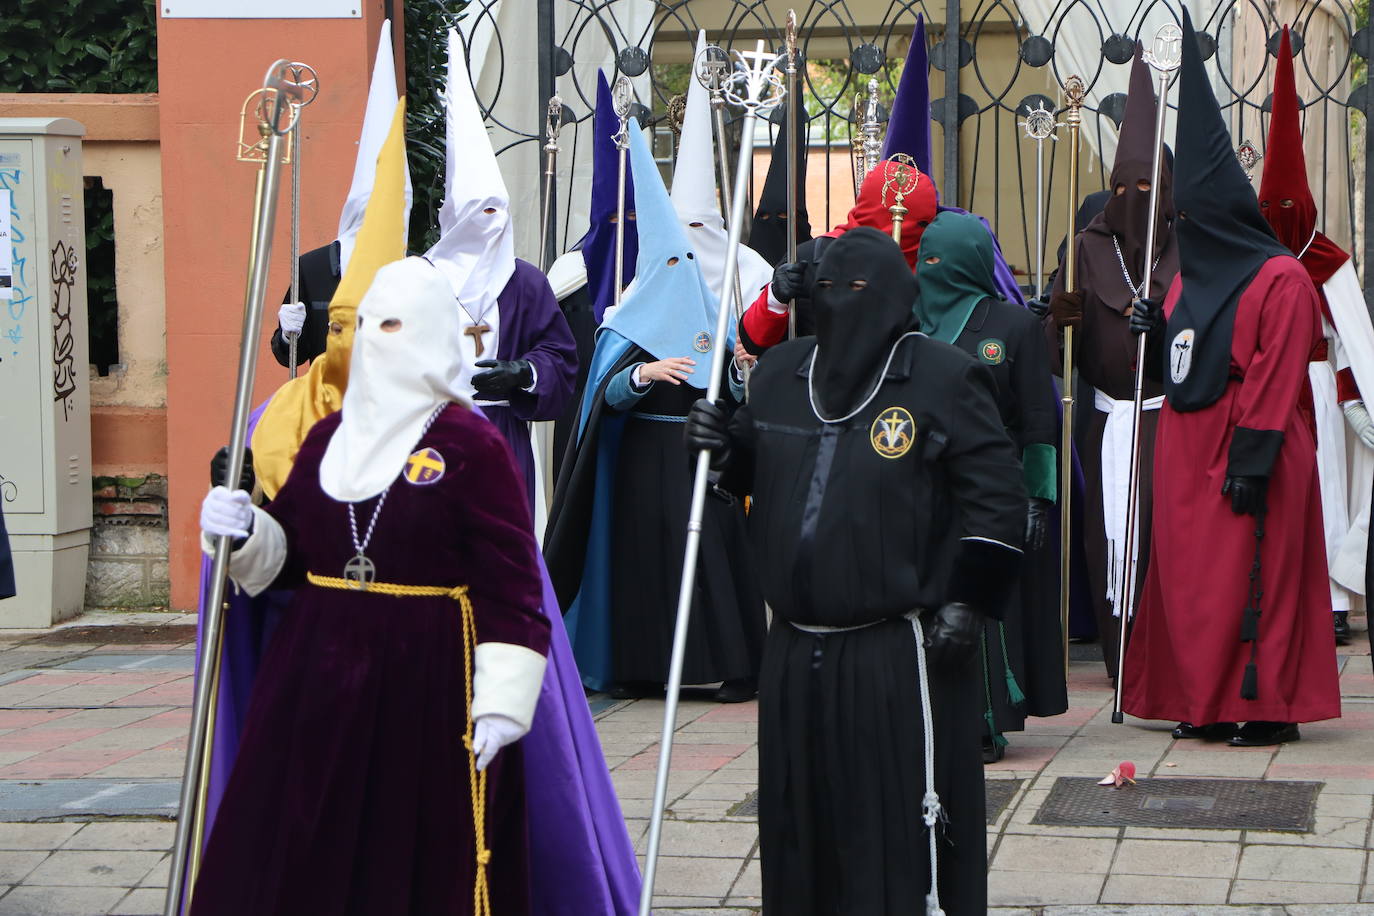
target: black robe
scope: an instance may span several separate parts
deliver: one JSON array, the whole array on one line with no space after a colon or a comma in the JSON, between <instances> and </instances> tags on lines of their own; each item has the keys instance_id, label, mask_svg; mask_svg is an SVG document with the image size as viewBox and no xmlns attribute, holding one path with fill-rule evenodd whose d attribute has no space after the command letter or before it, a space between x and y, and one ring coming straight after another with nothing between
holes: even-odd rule
<instances>
[{"instance_id":1,"label":"black robe","mask_svg":"<svg viewBox=\"0 0 1374 916\"><path fill-rule=\"evenodd\" d=\"M11 597L16 594L16 586L11 549L3 518L3 510L0 506L0 599Z\"/></svg>"},{"instance_id":2,"label":"black robe","mask_svg":"<svg viewBox=\"0 0 1374 916\"><path fill-rule=\"evenodd\" d=\"M597 494L600 449L615 448L611 506L611 552L606 584L610 608L583 607L579 615L610 615L611 651L606 672L579 655L584 684L599 690L612 683L637 682L667 683L695 467L684 451L682 422L702 390L659 382L628 409L618 410L607 403L606 389L621 372L655 357L633 345L601 380L579 443L566 453L549 519L545 554L551 580L566 615L588 585L585 564ZM682 683L692 685L753 678L758 674L766 626L765 609L745 533L743 503L716 495L706 501ZM619 427L614 435L603 438L602 427ZM583 643L573 634L574 649L581 652Z\"/></svg>"},{"instance_id":3,"label":"black robe","mask_svg":"<svg viewBox=\"0 0 1374 916\"><path fill-rule=\"evenodd\" d=\"M932 611L948 601L963 601L997 615L1014 580L1027 502L1019 461L998 417L991 375L953 347L917 335L901 342L878 394L852 420L825 426L808 404L808 368L816 339L802 338L773 347L751 378L751 400L732 418L730 458L721 485L753 497L749 523L764 594L774 613L760 678L760 823L764 912L797 916L903 916L923 912L930 881L928 835L922 821L924 766L917 644L907 612ZM971 661L930 671L937 790L949 820L939 844L941 901L949 916L981 915L986 909L985 805L979 736L977 664ZM864 628L816 635L792 624Z\"/></svg>"},{"instance_id":4,"label":"black robe","mask_svg":"<svg viewBox=\"0 0 1374 916\"><path fill-rule=\"evenodd\" d=\"M584 284L558 302L575 341L578 366L574 391L560 417L555 421L553 451L554 480L558 479L564 458L570 448L574 448L583 396L595 349L595 336L598 326L594 311L594 303L589 285Z\"/></svg>"},{"instance_id":5,"label":"black robe","mask_svg":"<svg viewBox=\"0 0 1374 916\"><path fill-rule=\"evenodd\" d=\"M1068 709L1059 605L1059 554L1049 536L1041 549L1026 552L1021 570L1020 588L1011 595L1002 621L989 621L983 651L984 716L994 734L1023 729L1026 716L1054 716ZM995 380L997 405L1002 422L1020 455L1024 456L1029 446L1057 447L1059 425L1047 349L1039 322L1027 309L989 298L976 305L955 345L989 367Z\"/></svg>"},{"instance_id":6,"label":"black robe","mask_svg":"<svg viewBox=\"0 0 1374 916\"><path fill-rule=\"evenodd\" d=\"M305 322L297 342L297 366L302 365L323 354L325 350L329 324L328 307L341 278L339 241L333 241L327 245L302 253L299 257L299 294L307 309ZM289 345L283 336L281 329L277 326L271 339L271 349L280 365L290 367ZM292 301L289 287L282 300L284 304Z\"/></svg>"}]
</instances>

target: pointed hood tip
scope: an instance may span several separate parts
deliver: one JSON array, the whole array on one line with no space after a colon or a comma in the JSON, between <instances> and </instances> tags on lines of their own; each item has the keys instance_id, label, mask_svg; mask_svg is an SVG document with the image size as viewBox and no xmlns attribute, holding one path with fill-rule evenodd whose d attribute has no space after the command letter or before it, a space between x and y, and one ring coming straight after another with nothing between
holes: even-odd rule
<instances>
[{"instance_id":1,"label":"pointed hood tip","mask_svg":"<svg viewBox=\"0 0 1374 916\"><path fill-rule=\"evenodd\" d=\"M719 208L716 196L716 177L709 93L699 80L689 76L686 106L672 179L671 200L678 215L684 219L709 219L714 215L719 220ZM706 32L699 29L693 60L707 47Z\"/></svg>"},{"instance_id":2,"label":"pointed hood tip","mask_svg":"<svg viewBox=\"0 0 1374 916\"><path fill-rule=\"evenodd\" d=\"M922 173L929 175L933 166L933 143L930 126L929 63L923 14L918 14L917 22L890 115L881 155L885 160L898 153L904 153L911 156Z\"/></svg>"},{"instance_id":3,"label":"pointed hood tip","mask_svg":"<svg viewBox=\"0 0 1374 916\"><path fill-rule=\"evenodd\" d=\"M345 271L353 250L376 179L377 159L390 129L393 114L402 97L396 83L391 19L386 19L381 26L366 102L353 173L348 193L341 211L336 237L340 245L340 274ZM405 175L407 208L411 194L408 167Z\"/></svg>"}]
</instances>

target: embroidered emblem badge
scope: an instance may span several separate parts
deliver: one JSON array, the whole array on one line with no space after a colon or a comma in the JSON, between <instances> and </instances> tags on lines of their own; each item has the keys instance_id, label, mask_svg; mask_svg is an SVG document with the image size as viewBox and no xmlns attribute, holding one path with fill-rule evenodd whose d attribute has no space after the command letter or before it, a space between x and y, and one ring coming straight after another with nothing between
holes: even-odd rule
<instances>
[{"instance_id":1,"label":"embroidered emblem badge","mask_svg":"<svg viewBox=\"0 0 1374 916\"><path fill-rule=\"evenodd\" d=\"M406 480L410 483L418 485L426 485L437 483L444 475L446 466L443 456L436 450L432 448L425 448L412 453L407 460L404 475Z\"/></svg>"},{"instance_id":2,"label":"embroidered emblem badge","mask_svg":"<svg viewBox=\"0 0 1374 916\"><path fill-rule=\"evenodd\" d=\"M1180 331L1173 340L1170 347L1169 360L1171 378L1174 384L1182 383L1187 377L1190 371L1195 338L1195 329L1188 328Z\"/></svg>"},{"instance_id":3,"label":"embroidered emblem badge","mask_svg":"<svg viewBox=\"0 0 1374 916\"><path fill-rule=\"evenodd\" d=\"M997 365L1005 360L1005 345L1001 340L994 338L983 340L978 346L978 354L981 361L988 365Z\"/></svg>"},{"instance_id":4,"label":"embroidered emblem badge","mask_svg":"<svg viewBox=\"0 0 1374 916\"><path fill-rule=\"evenodd\" d=\"M904 456L913 445L916 431L916 424L910 412L903 408L894 406L883 410L874 421L870 430L870 440L875 452L883 458L894 459Z\"/></svg>"},{"instance_id":5,"label":"embroidered emblem badge","mask_svg":"<svg viewBox=\"0 0 1374 916\"><path fill-rule=\"evenodd\" d=\"M702 331L696 337L693 345L695 350L700 353L705 353L711 350L711 337L708 332Z\"/></svg>"}]
</instances>

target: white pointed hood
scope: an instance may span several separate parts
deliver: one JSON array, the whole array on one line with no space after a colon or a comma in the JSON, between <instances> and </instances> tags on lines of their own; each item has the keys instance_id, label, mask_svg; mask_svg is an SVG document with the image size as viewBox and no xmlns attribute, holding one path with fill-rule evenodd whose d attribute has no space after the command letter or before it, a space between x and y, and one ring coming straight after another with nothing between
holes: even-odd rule
<instances>
[{"instance_id":1,"label":"white pointed hood","mask_svg":"<svg viewBox=\"0 0 1374 916\"><path fill-rule=\"evenodd\" d=\"M712 113L707 89L693 75L689 80L685 112L673 176L671 200L692 249L696 253L703 276L714 295L719 295L725 263L728 237L717 196L716 183L716 159L713 141ZM745 309L755 299L760 289L771 280L773 268L756 252L741 243L738 258L738 272ZM700 30L696 48L697 56L707 45L705 30ZM728 203L728 190L722 197Z\"/></svg>"},{"instance_id":2,"label":"white pointed hood","mask_svg":"<svg viewBox=\"0 0 1374 916\"><path fill-rule=\"evenodd\" d=\"M375 183L377 159L399 102L392 39L391 20L385 20L382 26L366 106L352 181L339 221L337 239L340 245L340 277L345 272ZM412 198L412 189L408 167L405 176L406 225Z\"/></svg>"},{"instance_id":3,"label":"white pointed hood","mask_svg":"<svg viewBox=\"0 0 1374 916\"><path fill-rule=\"evenodd\" d=\"M380 268L358 307L349 385L344 396L341 420L321 460L320 487L335 500L355 502L372 497L387 489L403 470L436 406L451 400L471 406L455 382L462 368L461 324L446 277L424 258L409 257ZM393 330L384 329L383 322L400 322Z\"/></svg>"},{"instance_id":4,"label":"white pointed hood","mask_svg":"<svg viewBox=\"0 0 1374 916\"><path fill-rule=\"evenodd\" d=\"M471 85L464 48L456 30L448 30L449 63L445 96L446 118L446 160L445 197L439 212L440 239L425 256L446 276L459 303L476 324L482 322L515 270L514 237L510 219L509 197Z\"/></svg>"}]
</instances>

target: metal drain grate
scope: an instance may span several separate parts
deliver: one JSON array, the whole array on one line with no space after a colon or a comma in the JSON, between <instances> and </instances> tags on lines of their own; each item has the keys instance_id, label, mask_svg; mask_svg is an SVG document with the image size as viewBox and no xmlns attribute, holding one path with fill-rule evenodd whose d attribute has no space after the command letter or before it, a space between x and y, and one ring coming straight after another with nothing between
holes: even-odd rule
<instances>
[{"instance_id":1,"label":"metal drain grate","mask_svg":"<svg viewBox=\"0 0 1374 916\"><path fill-rule=\"evenodd\" d=\"M1059 777L1032 820L1032 824L1060 826L1132 826L1217 829L1249 829L1308 832L1313 828L1317 795L1323 783L1226 779L1160 778L1140 780L1137 785L1114 789L1100 787L1092 777Z\"/></svg>"},{"instance_id":2,"label":"metal drain grate","mask_svg":"<svg viewBox=\"0 0 1374 916\"><path fill-rule=\"evenodd\" d=\"M999 779L986 781L987 824L993 824L1012 800L1023 783L1023 779ZM728 811L728 816L749 817L758 817L758 794L756 789L742 801Z\"/></svg>"},{"instance_id":3,"label":"metal drain grate","mask_svg":"<svg viewBox=\"0 0 1374 916\"><path fill-rule=\"evenodd\" d=\"M1015 797L1024 780L1020 779L987 779L985 783L986 811L986 822L990 825L994 824L1005 809Z\"/></svg>"}]
</instances>

